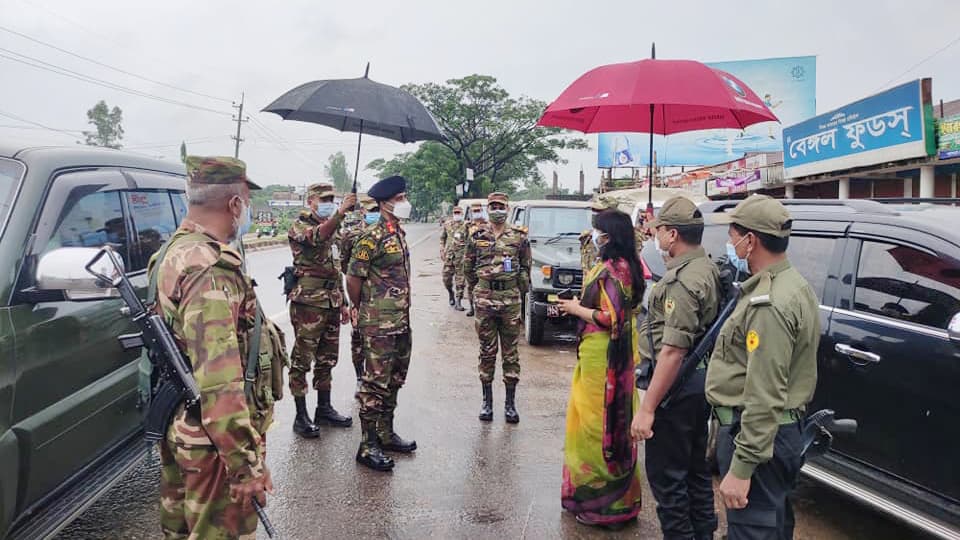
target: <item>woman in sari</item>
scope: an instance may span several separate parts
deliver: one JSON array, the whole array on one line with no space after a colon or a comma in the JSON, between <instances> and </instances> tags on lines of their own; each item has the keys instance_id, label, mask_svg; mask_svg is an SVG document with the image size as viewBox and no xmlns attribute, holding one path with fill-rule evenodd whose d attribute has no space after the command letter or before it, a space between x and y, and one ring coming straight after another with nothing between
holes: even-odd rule
<instances>
[{"instance_id":1,"label":"woman in sari","mask_svg":"<svg viewBox=\"0 0 960 540\"><path fill-rule=\"evenodd\" d=\"M579 523L617 529L635 519L641 507L641 482L636 443L630 437L629 429L637 403L634 388L634 369L636 354L635 310L642 299L645 286L641 264L638 260L633 227L628 216L616 210L608 210L596 215L592 241L597 245L601 260L584 276L581 300L560 300L560 310L578 318L578 361L574 371L568 407L561 497L564 509L574 513Z\"/></svg>"}]
</instances>

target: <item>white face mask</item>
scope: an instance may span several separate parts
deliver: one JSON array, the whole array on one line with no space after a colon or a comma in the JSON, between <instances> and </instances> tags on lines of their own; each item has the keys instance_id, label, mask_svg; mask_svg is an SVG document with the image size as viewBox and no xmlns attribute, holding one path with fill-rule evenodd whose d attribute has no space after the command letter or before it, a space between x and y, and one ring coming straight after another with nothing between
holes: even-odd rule
<instances>
[{"instance_id":1,"label":"white face mask","mask_svg":"<svg viewBox=\"0 0 960 540\"><path fill-rule=\"evenodd\" d=\"M399 219L409 219L412 211L412 206L410 202L406 200L398 202L394 204L392 210L395 217Z\"/></svg>"},{"instance_id":2,"label":"white face mask","mask_svg":"<svg viewBox=\"0 0 960 540\"><path fill-rule=\"evenodd\" d=\"M592 241L595 247L599 250L603 246L599 243L601 238L607 234L597 229L593 229L591 236ZM603 245L607 244L603 241Z\"/></svg>"},{"instance_id":3,"label":"white face mask","mask_svg":"<svg viewBox=\"0 0 960 540\"><path fill-rule=\"evenodd\" d=\"M669 249L662 249L659 236L660 235L654 234L654 238L655 248L664 260L670 257Z\"/></svg>"}]
</instances>

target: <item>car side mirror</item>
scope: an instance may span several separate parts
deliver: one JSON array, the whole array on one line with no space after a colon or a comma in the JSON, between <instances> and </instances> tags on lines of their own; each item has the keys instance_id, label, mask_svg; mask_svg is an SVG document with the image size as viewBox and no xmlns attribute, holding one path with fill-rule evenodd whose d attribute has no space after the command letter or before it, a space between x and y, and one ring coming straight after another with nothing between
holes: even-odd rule
<instances>
[{"instance_id":1,"label":"car side mirror","mask_svg":"<svg viewBox=\"0 0 960 540\"><path fill-rule=\"evenodd\" d=\"M950 340L956 344L960 345L960 313L956 313L952 318L948 326L948 335Z\"/></svg>"},{"instance_id":2,"label":"car side mirror","mask_svg":"<svg viewBox=\"0 0 960 540\"><path fill-rule=\"evenodd\" d=\"M37 289L43 291L62 291L67 300L76 301L96 300L119 297L118 291L107 283L93 276L84 267L99 254L100 249L87 247L66 247L53 250L42 255L37 266L36 277ZM116 269L107 257L101 257L92 269L105 276L116 276Z\"/></svg>"}]
</instances>

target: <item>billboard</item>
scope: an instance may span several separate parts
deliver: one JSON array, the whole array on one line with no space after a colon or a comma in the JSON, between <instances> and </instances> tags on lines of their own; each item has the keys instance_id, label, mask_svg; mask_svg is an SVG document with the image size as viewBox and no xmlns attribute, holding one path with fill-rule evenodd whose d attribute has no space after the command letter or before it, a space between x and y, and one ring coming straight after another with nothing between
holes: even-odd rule
<instances>
[{"instance_id":1,"label":"billboard","mask_svg":"<svg viewBox=\"0 0 960 540\"><path fill-rule=\"evenodd\" d=\"M810 118L816 114L816 56L798 57L707 63L711 67L728 72L743 81L763 100L782 123L764 122L742 130L720 129L675 134L665 137L657 135L653 140L658 165L711 165L741 158L748 152L776 152L782 149L782 127ZM605 133L598 136L598 167L644 167L648 164L649 135L645 133Z\"/></svg>"},{"instance_id":2,"label":"billboard","mask_svg":"<svg viewBox=\"0 0 960 540\"><path fill-rule=\"evenodd\" d=\"M932 109L930 105L930 79L909 82L786 128L783 143L785 176L791 178L930 155L935 152L933 130Z\"/></svg>"},{"instance_id":3,"label":"billboard","mask_svg":"<svg viewBox=\"0 0 960 540\"><path fill-rule=\"evenodd\" d=\"M938 123L938 155L939 159L950 159L960 157L960 115L957 115L942 119Z\"/></svg>"}]
</instances>

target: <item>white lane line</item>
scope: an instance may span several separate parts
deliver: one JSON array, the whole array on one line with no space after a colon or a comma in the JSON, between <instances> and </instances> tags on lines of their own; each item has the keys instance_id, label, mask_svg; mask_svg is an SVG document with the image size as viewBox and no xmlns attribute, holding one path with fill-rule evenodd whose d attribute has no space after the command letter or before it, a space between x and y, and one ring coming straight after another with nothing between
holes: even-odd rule
<instances>
[{"instance_id":1,"label":"white lane line","mask_svg":"<svg viewBox=\"0 0 960 540\"><path fill-rule=\"evenodd\" d=\"M423 237L412 244L411 244L409 249L412 249L416 247L432 237L433 235L437 233L437 232L436 228Z\"/></svg>"}]
</instances>

